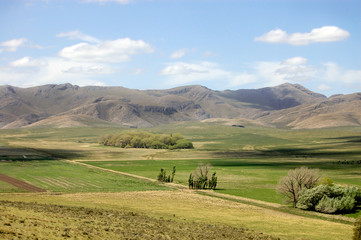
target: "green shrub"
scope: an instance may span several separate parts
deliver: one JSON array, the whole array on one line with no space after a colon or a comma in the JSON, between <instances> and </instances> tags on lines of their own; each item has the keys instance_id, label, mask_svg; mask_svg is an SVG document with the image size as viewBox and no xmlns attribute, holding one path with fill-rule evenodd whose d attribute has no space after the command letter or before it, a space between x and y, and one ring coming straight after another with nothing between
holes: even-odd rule
<instances>
[{"instance_id":1,"label":"green shrub","mask_svg":"<svg viewBox=\"0 0 361 240\"><path fill-rule=\"evenodd\" d=\"M311 210L326 213L343 213L352 212L361 202L361 189L357 187L349 187L322 185L316 187L311 189L305 189L300 192L300 196L297 203L296 207L302 209L307 210Z\"/></svg>"},{"instance_id":2,"label":"green shrub","mask_svg":"<svg viewBox=\"0 0 361 240\"><path fill-rule=\"evenodd\" d=\"M354 227L354 231L353 240L361 240L361 216L359 216L356 220Z\"/></svg>"},{"instance_id":3,"label":"green shrub","mask_svg":"<svg viewBox=\"0 0 361 240\"><path fill-rule=\"evenodd\" d=\"M179 139L181 140L177 140L175 144L175 145L172 146L172 149L192 149L193 147L193 146L192 142L190 142L184 139Z\"/></svg>"},{"instance_id":4,"label":"green shrub","mask_svg":"<svg viewBox=\"0 0 361 240\"><path fill-rule=\"evenodd\" d=\"M318 183L318 185L323 185L334 186L334 183L332 179L327 177L325 177L321 179Z\"/></svg>"}]
</instances>

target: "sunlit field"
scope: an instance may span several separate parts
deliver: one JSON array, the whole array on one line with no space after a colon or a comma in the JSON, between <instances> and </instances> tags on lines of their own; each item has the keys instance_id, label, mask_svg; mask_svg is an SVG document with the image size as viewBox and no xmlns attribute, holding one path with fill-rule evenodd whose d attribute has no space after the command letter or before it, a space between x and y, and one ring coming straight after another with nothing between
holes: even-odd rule
<instances>
[{"instance_id":1,"label":"sunlit field","mask_svg":"<svg viewBox=\"0 0 361 240\"><path fill-rule=\"evenodd\" d=\"M0 200L35 201L46 204L63 204L80 207L100 207L112 210L131 210L155 218L177 216L172 220L179 221L183 219L187 222L199 221L203 224L220 224L225 226L242 227L282 238L347 239L339 236L351 236L352 228L352 218L359 216L360 211L346 215L350 220L330 218L320 215L304 214L300 211L295 212L286 206L279 210L267 207L264 203L283 204L285 199L274 191L278 180L290 170L302 166L319 169L322 177L331 178L336 184L361 186L361 169L360 128L345 128L310 130L299 130L277 129L250 125L245 128L237 128L218 122L211 123L181 123L145 129L132 129L132 131L145 131L164 134L181 133L194 144L195 149L179 150L129 149L101 146L98 142L99 138L105 134L129 131L129 128L102 128L28 129L0 130L0 173L16 178L46 190L48 192L27 194L25 190L17 188L10 184L0 181ZM244 202L225 197L210 196L207 192L200 195L193 191L183 190L176 185L163 184L155 181L161 168L171 173L172 167L176 167L175 183L188 187L188 175L201 164L212 164L212 172L217 171L218 183L215 192L248 199L259 200L261 204L248 205ZM285 219L275 225L266 225L264 218L277 216L274 214L286 215L294 219L297 223ZM311 231L311 223L309 231L303 232L294 225L310 221L318 221L319 231ZM223 213L222 222L216 217L204 218L209 200L218 213ZM225 210L231 204L248 206L249 210L241 210L234 216ZM173 211L163 209L155 203L159 197L157 193L164 195L164 203ZM334 227L339 229L326 238L322 238L327 231L327 224L340 224ZM203 210L191 203L193 198L205 203ZM122 192L130 198L121 197L116 204L114 194ZM129 176L122 173L146 177L143 179ZM258 209L264 209L261 215L257 215ZM200 211L194 214L196 207ZM87 194L94 194L89 198ZM287 228L294 229L287 232ZM187 205L188 211L184 211Z\"/></svg>"}]
</instances>

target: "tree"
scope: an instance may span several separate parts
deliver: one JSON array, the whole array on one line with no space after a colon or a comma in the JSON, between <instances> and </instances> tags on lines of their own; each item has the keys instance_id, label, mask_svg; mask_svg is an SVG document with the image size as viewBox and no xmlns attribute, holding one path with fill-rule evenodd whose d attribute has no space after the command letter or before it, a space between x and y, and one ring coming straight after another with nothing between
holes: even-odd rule
<instances>
[{"instance_id":1,"label":"tree","mask_svg":"<svg viewBox=\"0 0 361 240\"><path fill-rule=\"evenodd\" d=\"M176 168L177 167L173 166L172 175L170 181L171 182L173 182L176 170Z\"/></svg>"},{"instance_id":2,"label":"tree","mask_svg":"<svg viewBox=\"0 0 361 240\"><path fill-rule=\"evenodd\" d=\"M361 240L361 216L359 216L356 220L354 227L354 231L353 240Z\"/></svg>"},{"instance_id":3,"label":"tree","mask_svg":"<svg viewBox=\"0 0 361 240\"><path fill-rule=\"evenodd\" d=\"M216 188L217 184L217 178L216 173L215 171L212 175L212 177L209 181L209 188L214 190Z\"/></svg>"},{"instance_id":4,"label":"tree","mask_svg":"<svg viewBox=\"0 0 361 240\"><path fill-rule=\"evenodd\" d=\"M289 171L287 175L281 178L277 185L276 190L287 198L286 201L293 204L293 207L296 207L298 200L300 192L304 189L310 189L314 187L317 183L319 179L319 169L310 169L306 167L302 167L298 168Z\"/></svg>"},{"instance_id":5,"label":"tree","mask_svg":"<svg viewBox=\"0 0 361 240\"><path fill-rule=\"evenodd\" d=\"M193 177L192 173L190 173L188 181L189 186L190 190L192 188L193 190L194 186L194 175Z\"/></svg>"}]
</instances>

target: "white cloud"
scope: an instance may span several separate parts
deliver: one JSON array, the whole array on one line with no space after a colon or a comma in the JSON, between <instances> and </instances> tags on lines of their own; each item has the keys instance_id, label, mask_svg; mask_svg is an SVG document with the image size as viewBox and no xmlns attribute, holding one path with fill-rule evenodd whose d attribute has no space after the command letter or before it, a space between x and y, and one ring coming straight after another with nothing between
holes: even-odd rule
<instances>
[{"instance_id":1,"label":"white cloud","mask_svg":"<svg viewBox=\"0 0 361 240\"><path fill-rule=\"evenodd\" d=\"M287 82L296 83L308 81L314 78L318 70L312 66L305 64L307 63L307 59L300 57L295 57L279 62L257 62L253 64L253 69L254 74L258 76L263 81L265 86L272 86L282 84Z\"/></svg>"},{"instance_id":2,"label":"white cloud","mask_svg":"<svg viewBox=\"0 0 361 240\"><path fill-rule=\"evenodd\" d=\"M282 64L287 65L300 65L305 64L307 63L307 59L302 57L294 57L292 58L286 59L286 60L282 62Z\"/></svg>"},{"instance_id":3,"label":"white cloud","mask_svg":"<svg viewBox=\"0 0 361 240\"><path fill-rule=\"evenodd\" d=\"M132 1L130 0L84 0L84 2L91 3L99 3L103 4L105 3L112 2L122 4L128 4Z\"/></svg>"},{"instance_id":4,"label":"white cloud","mask_svg":"<svg viewBox=\"0 0 361 240\"><path fill-rule=\"evenodd\" d=\"M153 49L151 45L141 40L133 40L129 38L118 39L109 41L105 41L97 44L80 43L75 45L63 48L59 53L60 56L69 59L76 61L93 62L123 62L130 61L132 55L143 53L152 53Z\"/></svg>"},{"instance_id":5,"label":"white cloud","mask_svg":"<svg viewBox=\"0 0 361 240\"><path fill-rule=\"evenodd\" d=\"M323 68L320 69L320 79L327 82L334 83L341 83L346 86L352 87L361 88L361 70L348 69L344 69L340 66L337 64L333 62L328 62L323 64Z\"/></svg>"},{"instance_id":6,"label":"white cloud","mask_svg":"<svg viewBox=\"0 0 361 240\"><path fill-rule=\"evenodd\" d=\"M312 29L311 32L303 33L297 33L289 34L285 31L280 29L271 30L271 31L259 37L256 37L255 40L256 41L271 43L285 43L293 45L307 45L311 43L320 42L331 42L342 41L346 39L350 36L350 33L336 26L324 26L324 27Z\"/></svg>"},{"instance_id":7,"label":"white cloud","mask_svg":"<svg viewBox=\"0 0 361 240\"><path fill-rule=\"evenodd\" d=\"M210 62L190 63L180 62L172 63L160 71L160 74L167 77L170 85L176 85L192 83L201 83L213 81L222 81L224 87L234 87L246 84L252 82L256 81L256 77L246 73L239 73L223 70L218 64Z\"/></svg>"},{"instance_id":8,"label":"white cloud","mask_svg":"<svg viewBox=\"0 0 361 240\"><path fill-rule=\"evenodd\" d=\"M331 87L330 86L325 84L322 84L318 86L317 89L323 91L327 91L331 89Z\"/></svg>"},{"instance_id":9,"label":"white cloud","mask_svg":"<svg viewBox=\"0 0 361 240\"><path fill-rule=\"evenodd\" d=\"M24 46L25 44L28 40L25 38L21 38L17 39L13 39L8 41L2 42L0 42L0 53L4 51L13 52L17 51L18 48Z\"/></svg>"},{"instance_id":10,"label":"white cloud","mask_svg":"<svg viewBox=\"0 0 361 240\"><path fill-rule=\"evenodd\" d=\"M23 58L16 60L10 63L9 65L13 67L35 67L44 66L45 64L45 62L37 60L35 60L30 57L23 57Z\"/></svg>"},{"instance_id":11,"label":"white cloud","mask_svg":"<svg viewBox=\"0 0 361 240\"><path fill-rule=\"evenodd\" d=\"M74 31L62 33L57 34L56 37L67 37L72 40L74 40L75 39L84 41L94 43L98 43L101 41L96 38L85 34L81 32L76 30L77 31Z\"/></svg>"},{"instance_id":12,"label":"white cloud","mask_svg":"<svg viewBox=\"0 0 361 240\"><path fill-rule=\"evenodd\" d=\"M188 50L186 49L180 49L176 51L171 54L170 57L172 59L178 59L184 57L182 56L186 56L185 55Z\"/></svg>"},{"instance_id":13,"label":"white cloud","mask_svg":"<svg viewBox=\"0 0 361 240\"><path fill-rule=\"evenodd\" d=\"M101 81L97 79L115 73L110 66L103 64L77 62L60 58L47 58L33 59L29 57L25 57L12 62L6 67L2 67L0 70L0 85L5 84L11 84L16 86L27 87L41 85L45 84L70 82L81 86L88 85L106 85Z\"/></svg>"},{"instance_id":14,"label":"white cloud","mask_svg":"<svg viewBox=\"0 0 361 240\"><path fill-rule=\"evenodd\" d=\"M163 75L172 75L177 76L181 75L200 74L207 74L211 68L215 66L216 65L208 62L204 62L200 64L193 64L181 62L180 62L169 65L165 68L161 70L160 74Z\"/></svg>"}]
</instances>

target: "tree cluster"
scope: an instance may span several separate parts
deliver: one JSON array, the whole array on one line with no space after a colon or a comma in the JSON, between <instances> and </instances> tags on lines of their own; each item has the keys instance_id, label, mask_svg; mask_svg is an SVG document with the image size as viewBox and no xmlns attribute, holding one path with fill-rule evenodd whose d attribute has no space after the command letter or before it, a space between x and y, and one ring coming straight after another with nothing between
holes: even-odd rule
<instances>
[{"instance_id":1,"label":"tree cluster","mask_svg":"<svg viewBox=\"0 0 361 240\"><path fill-rule=\"evenodd\" d=\"M125 133L113 134L109 134L100 138L99 144L107 146L111 146L125 148L140 148L163 149L189 149L193 148L192 142L186 140L181 134L177 133L169 135L161 134L155 134L144 132L123 132Z\"/></svg>"},{"instance_id":2,"label":"tree cluster","mask_svg":"<svg viewBox=\"0 0 361 240\"><path fill-rule=\"evenodd\" d=\"M158 175L157 180L164 183L165 182L173 182L176 170L176 168L174 165L172 172L172 174L167 176L167 173L166 172L162 167L159 174Z\"/></svg>"},{"instance_id":3,"label":"tree cluster","mask_svg":"<svg viewBox=\"0 0 361 240\"><path fill-rule=\"evenodd\" d=\"M201 165L192 173L190 175L188 180L189 188L194 189L215 189L217 185L217 179L216 172L213 173L211 177L209 177L209 173L211 169L212 168L210 164L206 164L208 165Z\"/></svg>"},{"instance_id":4,"label":"tree cluster","mask_svg":"<svg viewBox=\"0 0 361 240\"><path fill-rule=\"evenodd\" d=\"M354 186L348 187L333 185L334 186L326 185L320 185L311 189L305 189L301 191L296 207L301 209L314 211L326 213L346 213L351 212L355 210L357 206L361 204L361 189Z\"/></svg>"},{"instance_id":5,"label":"tree cluster","mask_svg":"<svg viewBox=\"0 0 361 240\"><path fill-rule=\"evenodd\" d=\"M277 191L286 196L288 202L293 204L293 206L301 209L321 212L326 213L345 213L354 211L361 202L361 189L357 187L347 187L334 185L333 181L329 178L325 178L319 181L318 169L308 169L306 166L289 171L287 176L280 179L277 186Z\"/></svg>"}]
</instances>

